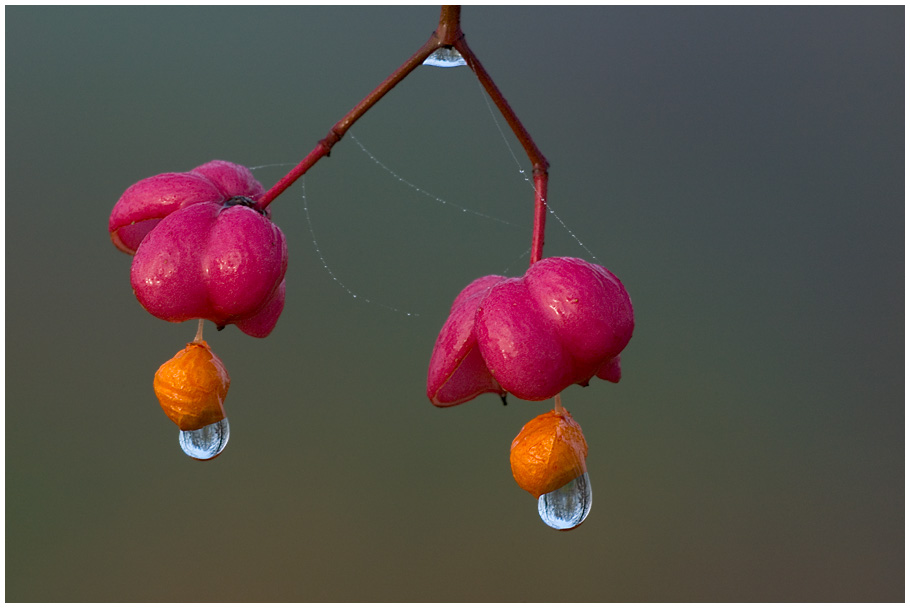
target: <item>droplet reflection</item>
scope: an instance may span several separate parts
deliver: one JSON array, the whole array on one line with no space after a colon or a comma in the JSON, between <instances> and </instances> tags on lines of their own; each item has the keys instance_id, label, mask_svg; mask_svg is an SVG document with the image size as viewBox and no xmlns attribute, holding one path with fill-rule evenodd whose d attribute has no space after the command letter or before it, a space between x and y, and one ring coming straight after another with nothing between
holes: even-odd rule
<instances>
[{"instance_id":1,"label":"droplet reflection","mask_svg":"<svg viewBox=\"0 0 910 608\"><path fill-rule=\"evenodd\" d=\"M198 460L209 460L214 458L222 452L228 442L230 433L228 418L223 418L222 420L193 431L180 431L179 436L180 446L187 455Z\"/></svg>"},{"instance_id":2,"label":"droplet reflection","mask_svg":"<svg viewBox=\"0 0 910 608\"><path fill-rule=\"evenodd\" d=\"M590 512L592 501L592 492L588 474L587 472L557 490L540 496L538 500L538 511L541 518L548 526L558 530L569 530L578 526L582 523Z\"/></svg>"},{"instance_id":3,"label":"droplet reflection","mask_svg":"<svg viewBox=\"0 0 910 608\"><path fill-rule=\"evenodd\" d=\"M446 68L463 66L467 65L466 61L458 51L451 47L441 47L432 53L423 63L423 65Z\"/></svg>"}]
</instances>

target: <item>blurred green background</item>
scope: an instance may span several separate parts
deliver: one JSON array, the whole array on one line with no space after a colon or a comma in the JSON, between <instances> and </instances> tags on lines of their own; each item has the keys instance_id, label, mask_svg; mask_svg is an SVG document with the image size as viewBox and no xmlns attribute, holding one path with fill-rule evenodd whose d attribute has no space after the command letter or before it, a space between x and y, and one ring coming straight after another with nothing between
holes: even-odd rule
<instances>
[{"instance_id":1,"label":"blurred green background","mask_svg":"<svg viewBox=\"0 0 910 608\"><path fill-rule=\"evenodd\" d=\"M176 8L6 7L6 597L7 601L902 601L904 597L904 8L465 7L462 22L469 42L551 162L550 201L585 249L551 215L545 254L582 256L607 266L623 280L635 304L637 331L623 355L623 381L567 389L562 399L586 433L595 504L585 525L565 534L540 523L534 499L515 485L507 462L510 442L526 421L553 406L484 396L459 407L437 410L424 395L426 365L453 298L472 279L490 273L522 274L530 241L532 194L511 153L529 175L530 166L511 134L504 140L469 69L420 68L350 131L399 176L448 202L443 205L396 180L346 138L306 176L306 202L320 251L345 292L319 262L297 186L271 207L290 244L287 305L274 333L262 341L208 325L206 337L231 372L231 441L221 458L204 464L185 457L150 388L155 369L193 338L195 323L169 324L144 313L128 287L129 259L109 243L106 218L122 190L141 178L219 158L254 166L298 162L349 109L424 42L435 27L440 9L432 7ZM255 173L268 188L288 169L268 166ZM460 211L473 209L509 224Z\"/></svg>"}]
</instances>

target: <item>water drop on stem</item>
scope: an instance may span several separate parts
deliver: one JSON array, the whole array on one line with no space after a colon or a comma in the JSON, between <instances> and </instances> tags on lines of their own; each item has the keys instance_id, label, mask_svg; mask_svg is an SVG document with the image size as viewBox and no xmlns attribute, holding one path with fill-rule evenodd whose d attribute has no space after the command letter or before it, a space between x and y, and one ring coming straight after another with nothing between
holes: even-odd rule
<instances>
[{"instance_id":1,"label":"water drop on stem","mask_svg":"<svg viewBox=\"0 0 910 608\"><path fill-rule=\"evenodd\" d=\"M464 66L468 64L458 51L451 47L441 47L428 56L424 61L422 65L445 68Z\"/></svg>"}]
</instances>

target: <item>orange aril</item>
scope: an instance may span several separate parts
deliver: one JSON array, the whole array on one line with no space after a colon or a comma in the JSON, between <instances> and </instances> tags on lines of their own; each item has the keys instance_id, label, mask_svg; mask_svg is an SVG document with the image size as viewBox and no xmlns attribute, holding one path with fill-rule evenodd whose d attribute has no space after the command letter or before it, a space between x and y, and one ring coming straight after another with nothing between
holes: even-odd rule
<instances>
[{"instance_id":1,"label":"orange aril","mask_svg":"<svg viewBox=\"0 0 910 608\"><path fill-rule=\"evenodd\" d=\"M223 403L230 385L230 378L222 362L211 350L204 340L187 343L187 346L159 368L155 375L153 384L155 393L166 415L184 431L196 430L217 422L225 418Z\"/></svg>"},{"instance_id":2,"label":"orange aril","mask_svg":"<svg viewBox=\"0 0 910 608\"><path fill-rule=\"evenodd\" d=\"M530 493L536 498L554 491L564 486L586 472L587 445L579 425L563 407L558 407L527 422L511 444L510 459L513 476L520 487Z\"/></svg>"}]
</instances>

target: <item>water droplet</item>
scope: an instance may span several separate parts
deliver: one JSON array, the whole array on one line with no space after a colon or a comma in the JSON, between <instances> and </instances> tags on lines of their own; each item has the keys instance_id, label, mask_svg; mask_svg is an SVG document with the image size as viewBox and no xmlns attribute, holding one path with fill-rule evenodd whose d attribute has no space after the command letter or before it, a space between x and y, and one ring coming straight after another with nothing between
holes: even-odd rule
<instances>
[{"instance_id":1,"label":"water droplet","mask_svg":"<svg viewBox=\"0 0 910 608\"><path fill-rule=\"evenodd\" d=\"M180 446L187 455L198 460L211 460L220 454L228 443L230 433L228 419L225 418L217 422L193 431L180 431L179 436Z\"/></svg>"},{"instance_id":2,"label":"water droplet","mask_svg":"<svg viewBox=\"0 0 910 608\"><path fill-rule=\"evenodd\" d=\"M587 472L557 490L540 496L538 500L538 511L541 518L548 526L558 530L569 530L578 526L582 523L590 512L592 501L592 492L588 474Z\"/></svg>"},{"instance_id":3,"label":"water droplet","mask_svg":"<svg viewBox=\"0 0 910 608\"><path fill-rule=\"evenodd\" d=\"M451 47L441 47L432 53L423 63L423 65L446 68L463 66L467 65L466 61L458 51Z\"/></svg>"}]
</instances>

